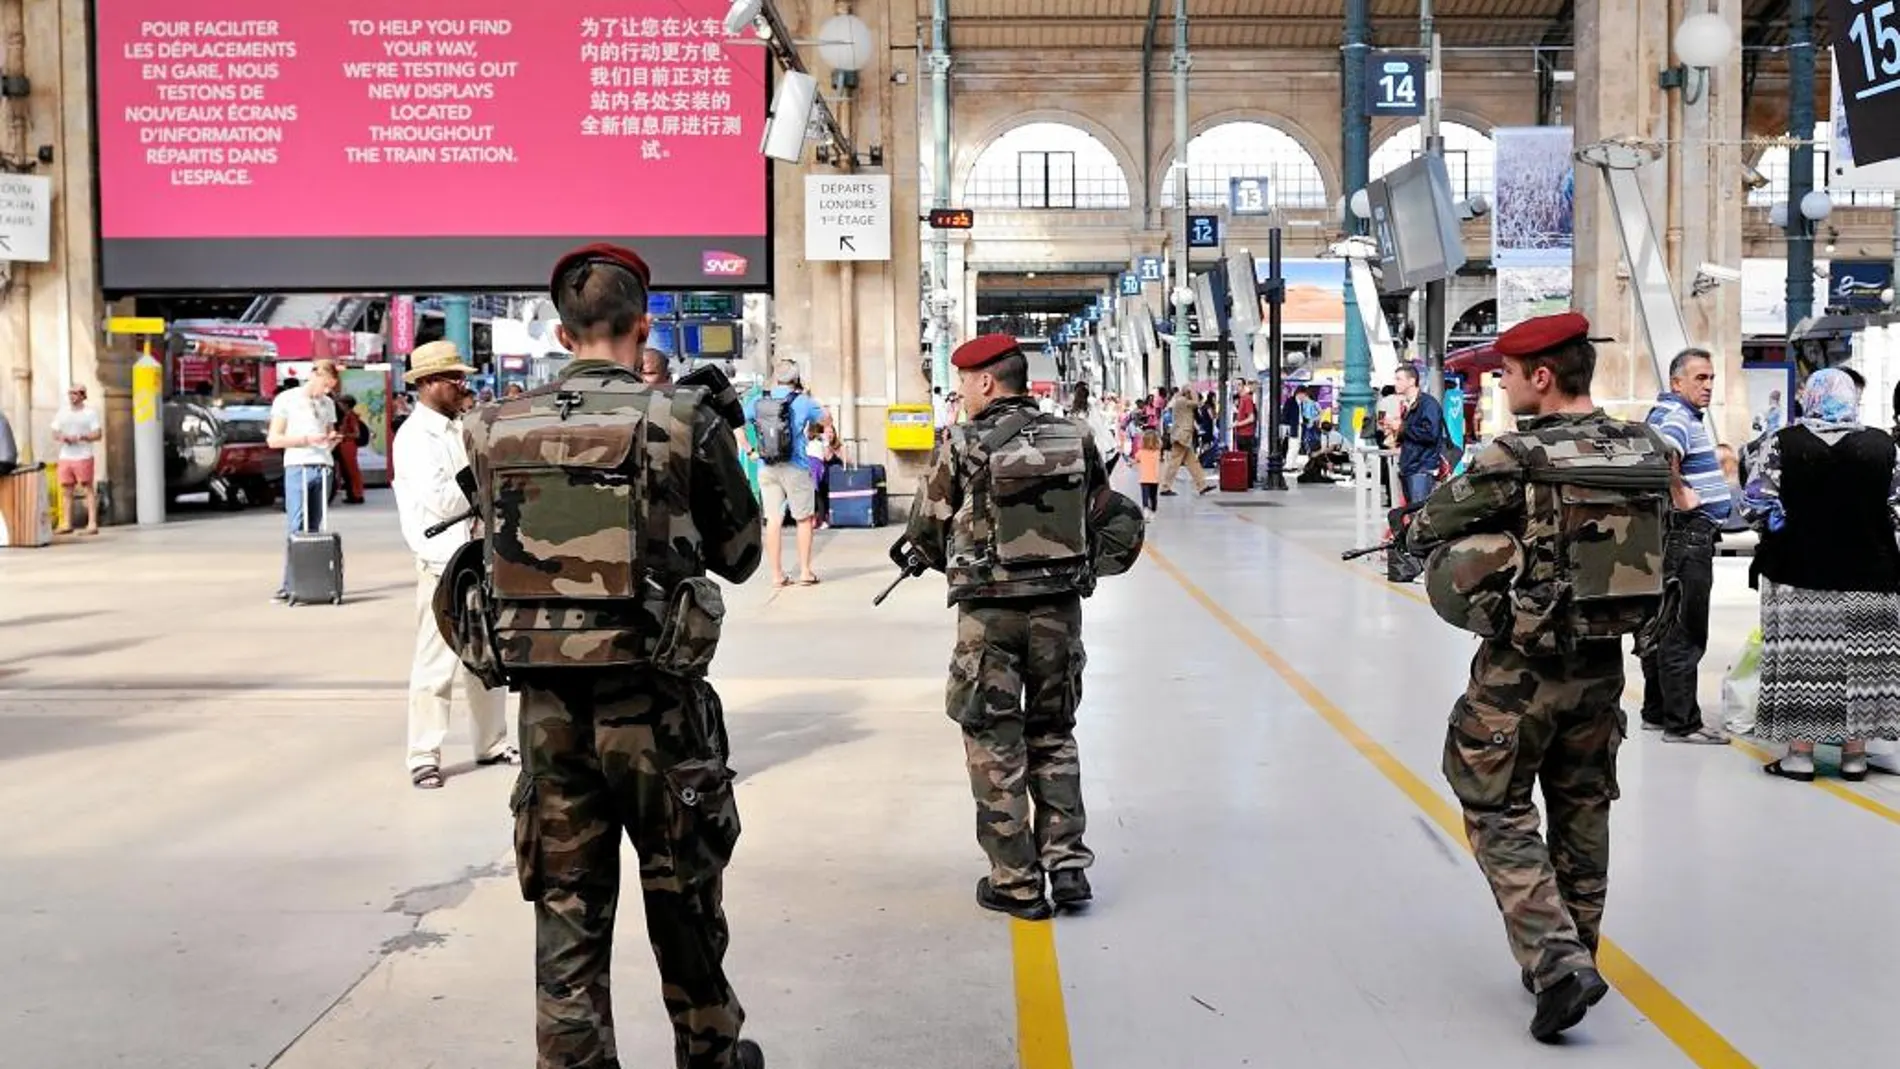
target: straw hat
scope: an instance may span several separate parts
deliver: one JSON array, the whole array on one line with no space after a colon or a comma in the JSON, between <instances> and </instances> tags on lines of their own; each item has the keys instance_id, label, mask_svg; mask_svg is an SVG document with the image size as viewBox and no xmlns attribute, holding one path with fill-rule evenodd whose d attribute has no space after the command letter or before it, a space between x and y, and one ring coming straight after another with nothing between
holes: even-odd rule
<instances>
[{"instance_id":1,"label":"straw hat","mask_svg":"<svg viewBox=\"0 0 1900 1069\"><path fill-rule=\"evenodd\" d=\"M452 341L438 340L424 345L416 349L410 356L410 368L404 376L405 383L412 385L429 376L457 373L468 375L477 373L476 369L463 362L457 346Z\"/></svg>"}]
</instances>

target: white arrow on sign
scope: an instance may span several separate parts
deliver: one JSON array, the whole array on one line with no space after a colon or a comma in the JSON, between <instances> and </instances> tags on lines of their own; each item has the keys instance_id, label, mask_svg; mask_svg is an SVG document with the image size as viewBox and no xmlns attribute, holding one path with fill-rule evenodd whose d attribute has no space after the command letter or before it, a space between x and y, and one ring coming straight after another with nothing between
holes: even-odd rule
<instances>
[{"instance_id":1,"label":"white arrow on sign","mask_svg":"<svg viewBox=\"0 0 1900 1069\"><path fill-rule=\"evenodd\" d=\"M889 175L813 175L806 178L806 261L889 261L891 257L891 180Z\"/></svg>"}]
</instances>

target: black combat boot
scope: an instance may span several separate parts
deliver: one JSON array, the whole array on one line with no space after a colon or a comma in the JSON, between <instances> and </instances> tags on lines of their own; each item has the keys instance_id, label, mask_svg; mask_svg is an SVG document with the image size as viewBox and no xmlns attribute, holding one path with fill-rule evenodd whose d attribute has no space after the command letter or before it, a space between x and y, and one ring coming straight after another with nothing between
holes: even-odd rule
<instances>
[{"instance_id":1,"label":"black combat boot","mask_svg":"<svg viewBox=\"0 0 1900 1069\"><path fill-rule=\"evenodd\" d=\"M1608 986L1596 969L1583 966L1538 995L1536 1012L1530 1030L1534 1038L1543 1043L1553 1043L1561 1033L1581 1023L1590 1007L1601 1001L1608 991Z\"/></svg>"},{"instance_id":2,"label":"black combat boot","mask_svg":"<svg viewBox=\"0 0 1900 1069\"><path fill-rule=\"evenodd\" d=\"M761 1048L755 1041L741 1039L736 1045L736 1063L740 1069L764 1069L765 1063Z\"/></svg>"},{"instance_id":3,"label":"black combat boot","mask_svg":"<svg viewBox=\"0 0 1900 1069\"><path fill-rule=\"evenodd\" d=\"M1039 894L1033 899L1019 899L1005 896L995 890L986 876L978 881L976 893L977 902L982 908L1007 914L1028 921L1041 921L1050 919L1054 914L1048 899Z\"/></svg>"},{"instance_id":4,"label":"black combat boot","mask_svg":"<svg viewBox=\"0 0 1900 1069\"><path fill-rule=\"evenodd\" d=\"M1084 871L1079 869L1066 869L1052 872L1049 879L1054 907L1076 909L1085 907L1092 899L1092 889Z\"/></svg>"},{"instance_id":5,"label":"black combat boot","mask_svg":"<svg viewBox=\"0 0 1900 1069\"><path fill-rule=\"evenodd\" d=\"M1529 968L1521 970L1521 981L1524 989L1535 996L1536 992L1533 975Z\"/></svg>"}]
</instances>

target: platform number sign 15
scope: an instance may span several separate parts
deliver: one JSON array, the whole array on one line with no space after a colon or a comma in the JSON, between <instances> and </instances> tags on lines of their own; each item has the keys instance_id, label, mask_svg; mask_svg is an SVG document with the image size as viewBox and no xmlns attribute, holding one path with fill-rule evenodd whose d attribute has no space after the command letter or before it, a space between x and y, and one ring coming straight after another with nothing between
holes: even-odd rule
<instances>
[{"instance_id":1,"label":"platform number sign 15","mask_svg":"<svg viewBox=\"0 0 1900 1069\"><path fill-rule=\"evenodd\" d=\"M1900 15L1895 0L1828 0L1829 22L1833 29L1834 68L1838 74L1856 168L1900 157Z\"/></svg>"},{"instance_id":2,"label":"platform number sign 15","mask_svg":"<svg viewBox=\"0 0 1900 1069\"><path fill-rule=\"evenodd\" d=\"M1367 113L1373 116L1422 116L1425 110L1427 58L1421 54L1402 54L1380 53L1374 55L1367 66Z\"/></svg>"}]
</instances>

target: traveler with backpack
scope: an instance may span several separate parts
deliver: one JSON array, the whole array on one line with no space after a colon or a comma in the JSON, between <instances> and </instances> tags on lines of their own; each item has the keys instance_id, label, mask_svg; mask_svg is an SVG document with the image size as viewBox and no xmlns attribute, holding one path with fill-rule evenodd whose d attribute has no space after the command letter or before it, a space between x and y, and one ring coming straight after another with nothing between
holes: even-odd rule
<instances>
[{"instance_id":1,"label":"traveler with backpack","mask_svg":"<svg viewBox=\"0 0 1900 1069\"><path fill-rule=\"evenodd\" d=\"M757 444L741 443L759 465L758 482L765 519L765 551L775 587L791 585L782 565L782 525L788 508L796 526L800 587L819 584L811 563L816 522L816 483L807 461L808 428L815 423L830 428L830 419L821 405L803 393L797 363L788 360L779 362L775 370L775 386L769 394L755 398L745 405L745 417Z\"/></svg>"},{"instance_id":2,"label":"traveler with backpack","mask_svg":"<svg viewBox=\"0 0 1900 1069\"><path fill-rule=\"evenodd\" d=\"M1568 313L1525 321L1493 343L1503 358L1502 384L1519 427L1489 444L1460 475L1432 494L1400 536L1408 553L1429 554L1425 584L1433 607L1447 622L1483 637L1466 692L1454 703L1441 769L1461 804L1471 850L1493 890L1524 985L1538 999L1530 1033L1544 1043L1577 1024L1609 990L1595 962L1607 893L1611 804L1618 796L1615 756L1628 728L1620 703L1626 681L1621 636L1634 634L1639 655L1653 646L1665 616L1664 539L1671 483L1670 447L1654 428L1605 416L1590 397L1596 355L1584 316ZM1533 795L1540 783L1550 818L1546 845Z\"/></svg>"}]
</instances>

